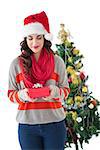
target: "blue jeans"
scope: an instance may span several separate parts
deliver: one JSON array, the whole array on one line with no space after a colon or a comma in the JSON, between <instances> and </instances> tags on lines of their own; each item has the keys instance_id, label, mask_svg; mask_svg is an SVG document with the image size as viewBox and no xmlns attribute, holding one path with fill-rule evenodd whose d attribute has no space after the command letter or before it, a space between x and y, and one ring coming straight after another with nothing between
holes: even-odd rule
<instances>
[{"instance_id":1,"label":"blue jeans","mask_svg":"<svg viewBox=\"0 0 100 150\"><path fill-rule=\"evenodd\" d=\"M33 125L23 124L19 124L18 129L18 136L20 145L22 150L64 150L64 146L66 138L67 132L66 134L66 129L65 120L62 121L54 123L42 124Z\"/></svg>"}]
</instances>

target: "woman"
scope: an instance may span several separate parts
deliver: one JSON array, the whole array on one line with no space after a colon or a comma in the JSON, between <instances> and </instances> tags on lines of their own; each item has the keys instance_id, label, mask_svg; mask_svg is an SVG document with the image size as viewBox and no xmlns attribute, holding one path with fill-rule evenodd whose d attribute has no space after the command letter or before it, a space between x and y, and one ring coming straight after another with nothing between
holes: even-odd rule
<instances>
[{"instance_id":1,"label":"woman","mask_svg":"<svg viewBox=\"0 0 100 150\"><path fill-rule=\"evenodd\" d=\"M51 36L48 19L46 14L44 11L37 14L30 15L24 19L24 39L21 43L21 55L14 59L10 66L9 75L9 85L8 96L11 101L19 104L17 117L16 117L18 124L18 136L20 145L22 150L63 150L66 137L65 115L64 110L62 106L62 101L68 97L69 91L68 82L65 65L63 60L59 56L55 55L51 49ZM30 96L30 89L34 89L38 91L36 96L36 91L33 95L33 97ZM43 90L44 88L48 88L45 90L49 90L49 95L45 92L40 93L39 90Z\"/></svg>"}]
</instances>

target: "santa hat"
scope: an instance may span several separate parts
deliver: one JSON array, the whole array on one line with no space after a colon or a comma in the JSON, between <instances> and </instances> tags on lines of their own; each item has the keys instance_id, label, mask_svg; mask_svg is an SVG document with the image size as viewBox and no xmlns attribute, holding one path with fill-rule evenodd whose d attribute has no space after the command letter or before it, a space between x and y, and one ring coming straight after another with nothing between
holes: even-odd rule
<instances>
[{"instance_id":1,"label":"santa hat","mask_svg":"<svg viewBox=\"0 0 100 150\"><path fill-rule=\"evenodd\" d=\"M51 41L52 39L52 34L50 32L49 23L48 18L45 12L43 11L37 14L34 14L29 16L24 19L24 34L23 32L24 35L23 36L25 37L32 34L43 34L46 40Z\"/></svg>"}]
</instances>

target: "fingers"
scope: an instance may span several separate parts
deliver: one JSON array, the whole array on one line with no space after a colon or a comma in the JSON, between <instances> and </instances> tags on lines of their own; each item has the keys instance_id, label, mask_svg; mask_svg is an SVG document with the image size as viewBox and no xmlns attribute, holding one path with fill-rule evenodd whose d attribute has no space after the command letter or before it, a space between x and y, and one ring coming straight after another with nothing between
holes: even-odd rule
<instances>
[{"instance_id":1,"label":"fingers","mask_svg":"<svg viewBox=\"0 0 100 150\"><path fill-rule=\"evenodd\" d=\"M47 100L47 97L42 97L43 100Z\"/></svg>"},{"instance_id":2,"label":"fingers","mask_svg":"<svg viewBox=\"0 0 100 150\"><path fill-rule=\"evenodd\" d=\"M51 99L51 96L47 96L49 97L42 97L42 99L47 101Z\"/></svg>"},{"instance_id":3,"label":"fingers","mask_svg":"<svg viewBox=\"0 0 100 150\"><path fill-rule=\"evenodd\" d=\"M36 102L37 100L37 98L35 98L31 100L33 101L31 102Z\"/></svg>"}]
</instances>

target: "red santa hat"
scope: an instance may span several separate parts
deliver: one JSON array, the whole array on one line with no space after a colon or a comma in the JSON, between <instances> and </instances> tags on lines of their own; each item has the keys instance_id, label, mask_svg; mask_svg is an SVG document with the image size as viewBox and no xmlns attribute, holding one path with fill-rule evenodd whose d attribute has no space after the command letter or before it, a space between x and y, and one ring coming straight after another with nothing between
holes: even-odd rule
<instances>
[{"instance_id":1,"label":"red santa hat","mask_svg":"<svg viewBox=\"0 0 100 150\"><path fill-rule=\"evenodd\" d=\"M46 40L51 41L52 39L52 34L50 32L49 23L48 18L45 12L43 11L37 14L34 14L29 16L24 19L24 34L23 32L24 35L23 36L25 37L32 34L43 34Z\"/></svg>"}]
</instances>

